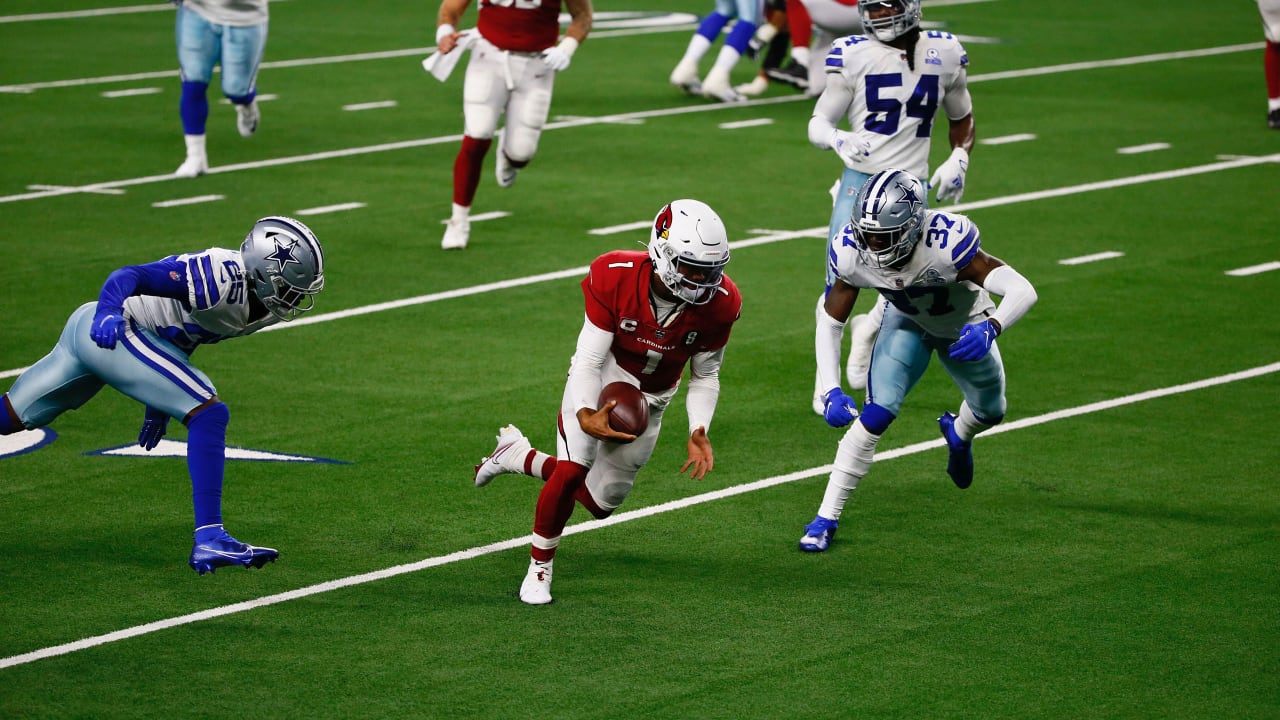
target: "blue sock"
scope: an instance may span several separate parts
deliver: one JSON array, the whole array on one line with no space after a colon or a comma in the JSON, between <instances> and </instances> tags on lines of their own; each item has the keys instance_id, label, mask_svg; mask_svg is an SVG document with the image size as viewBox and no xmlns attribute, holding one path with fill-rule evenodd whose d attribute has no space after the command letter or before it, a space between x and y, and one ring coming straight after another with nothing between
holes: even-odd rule
<instances>
[{"instance_id":1,"label":"blue sock","mask_svg":"<svg viewBox=\"0 0 1280 720\"><path fill-rule=\"evenodd\" d=\"M240 96L227 96L229 101L236 105L248 105L253 102L256 96L257 90L255 85L246 95Z\"/></svg>"},{"instance_id":2,"label":"blue sock","mask_svg":"<svg viewBox=\"0 0 1280 720\"><path fill-rule=\"evenodd\" d=\"M221 500L225 461L225 438L229 417L229 409L224 403L219 402L198 413L188 422L187 460L192 487L192 497L196 527L221 524Z\"/></svg>"},{"instance_id":3,"label":"blue sock","mask_svg":"<svg viewBox=\"0 0 1280 720\"><path fill-rule=\"evenodd\" d=\"M209 107L207 97L207 84L190 81L183 81L180 103L180 114L185 135L201 135L205 134L207 120L209 113Z\"/></svg>"},{"instance_id":4,"label":"blue sock","mask_svg":"<svg viewBox=\"0 0 1280 720\"><path fill-rule=\"evenodd\" d=\"M0 396L0 435L8 435L23 429L21 423L15 423L13 417L16 413L12 410L12 406L7 394Z\"/></svg>"},{"instance_id":5,"label":"blue sock","mask_svg":"<svg viewBox=\"0 0 1280 720\"><path fill-rule=\"evenodd\" d=\"M716 12L712 12L703 19L699 26L697 33L708 39L710 41L714 42L727 22L729 18Z\"/></svg>"},{"instance_id":6,"label":"blue sock","mask_svg":"<svg viewBox=\"0 0 1280 720\"><path fill-rule=\"evenodd\" d=\"M736 50L741 54L745 54L748 45L755 33L756 28L749 23L740 21L734 25L726 39L725 45Z\"/></svg>"}]
</instances>

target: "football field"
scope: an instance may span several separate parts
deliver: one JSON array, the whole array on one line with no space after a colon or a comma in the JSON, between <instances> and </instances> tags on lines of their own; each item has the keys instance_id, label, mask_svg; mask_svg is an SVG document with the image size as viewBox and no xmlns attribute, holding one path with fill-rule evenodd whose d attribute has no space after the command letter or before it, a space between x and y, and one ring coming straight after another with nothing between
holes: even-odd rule
<instances>
[{"instance_id":1,"label":"football field","mask_svg":"<svg viewBox=\"0 0 1280 720\"><path fill-rule=\"evenodd\" d=\"M181 424L149 455L135 447L143 408L110 388L42 431L0 438L0 718L1135 718L1280 718L1280 447L1275 438L1280 412L1280 132L1266 128L1261 26L1254 2L1044 3L1031 0L926 0L925 26L955 33L967 48L978 138L960 211L981 227L984 249L1014 266L1036 286L1040 302L999 342L1009 380L1007 421L975 442L976 480L967 491L952 486L935 418L959 405L960 393L936 362L912 392L848 507L829 552L802 554L795 544L819 505L840 435L812 413L814 320L837 157L806 141L813 100L776 83L760 98L732 106L684 96L666 82L709 0L595 0L596 27L560 77L537 156L510 190L496 187L489 152L466 251L440 250L462 124L462 68L443 84L421 70L434 38L437 3L273 1L258 134L242 139L215 83L210 91L209 174L186 181L170 176L184 158L172 5L112 5L108 0L7 0L0 24L0 393L53 346L67 317L118 267L214 246L237 248L255 219L277 213L305 220L325 246L327 286L305 319L195 353L232 413L223 512L232 535L281 550L276 564L197 577L189 568L191 504ZM707 201L726 222L744 308L727 350L711 437L716 469L701 482L680 474L686 426L683 389L667 414L664 435L623 508L603 522L578 509L557 555L553 605L519 603L538 482L510 474L476 490L471 471L507 422L553 451L555 415L583 313L580 278L601 252L639 248L656 211L681 196ZM758 67L744 59L733 80L746 83ZM947 157L940 128L932 163Z\"/></svg>"}]
</instances>

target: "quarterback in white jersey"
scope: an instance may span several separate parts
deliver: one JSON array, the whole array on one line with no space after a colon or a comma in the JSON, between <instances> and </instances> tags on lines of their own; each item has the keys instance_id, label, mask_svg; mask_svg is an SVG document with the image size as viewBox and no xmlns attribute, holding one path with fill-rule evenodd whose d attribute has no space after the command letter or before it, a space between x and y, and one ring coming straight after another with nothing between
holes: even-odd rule
<instances>
[{"instance_id":1,"label":"quarterback in white jersey","mask_svg":"<svg viewBox=\"0 0 1280 720\"><path fill-rule=\"evenodd\" d=\"M230 414L207 375L191 364L190 355L199 346L249 334L277 322L291 320L311 309L324 284L322 249L310 228L291 218L272 216L256 222L238 251L216 248L117 269L106 279L95 302L85 303L71 314L53 350L22 373L0 401L0 435L43 427L65 412L79 408L108 385L146 406L138 444L151 451L166 433L170 418L177 418L187 426L187 456L195 518L194 544L188 564L201 575L229 565L260 567L277 558L277 550L249 545L230 536L222 526L221 499L225 462L225 436Z\"/></svg>"},{"instance_id":2,"label":"quarterback in white jersey","mask_svg":"<svg viewBox=\"0 0 1280 720\"><path fill-rule=\"evenodd\" d=\"M946 412L937 422L949 448L948 473L959 488L967 488L973 480L972 438L1002 421L1006 410L1004 371L996 339L1028 311L1037 298L1034 288L1019 272L982 250L979 230L966 216L926 210L923 185L912 173L891 168L871 176L857 195L852 219L828 258L836 277L821 312L815 338L819 376L825 387L824 417L833 428L853 424L842 438L820 510L800 541L802 551L826 550L850 493L869 470L879 438L900 413L906 395L922 377L934 352L964 395L957 413ZM872 354L865 402L861 414L839 385L840 339L860 288L876 289L888 302ZM1003 297L998 307L987 291Z\"/></svg>"}]
</instances>

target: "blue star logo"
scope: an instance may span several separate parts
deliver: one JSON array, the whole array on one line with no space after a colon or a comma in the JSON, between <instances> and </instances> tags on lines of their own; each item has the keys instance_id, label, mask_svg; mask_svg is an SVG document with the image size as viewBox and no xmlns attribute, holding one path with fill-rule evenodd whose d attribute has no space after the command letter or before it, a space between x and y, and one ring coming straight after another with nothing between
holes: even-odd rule
<instances>
[{"instance_id":1,"label":"blue star logo","mask_svg":"<svg viewBox=\"0 0 1280 720\"><path fill-rule=\"evenodd\" d=\"M302 263L294 256L294 250L296 246L296 242L289 241L282 244L278 236L272 238L275 245L275 251L265 257L269 260L275 260L278 264L281 273L289 262L300 264Z\"/></svg>"},{"instance_id":2,"label":"blue star logo","mask_svg":"<svg viewBox=\"0 0 1280 720\"><path fill-rule=\"evenodd\" d=\"M921 200L915 192L911 185L898 182L895 186L902 191L902 195L898 201L909 204L912 213L914 213L918 205L922 204Z\"/></svg>"}]
</instances>

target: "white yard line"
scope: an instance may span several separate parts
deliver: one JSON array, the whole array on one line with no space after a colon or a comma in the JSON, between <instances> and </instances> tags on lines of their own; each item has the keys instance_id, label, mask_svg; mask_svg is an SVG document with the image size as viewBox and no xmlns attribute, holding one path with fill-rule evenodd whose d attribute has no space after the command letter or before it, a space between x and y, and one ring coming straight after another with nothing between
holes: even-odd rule
<instances>
[{"instance_id":1,"label":"white yard line","mask_svg":"<svg viewBox=\"0 0 1280 720\"><path fill-rule=\"evenodd\" d=\"M991 73L970 77L968 82L981 82L996 79L1037 76L1045 74L1102 68L1230 53L1261 49L1261 41L1253 44L1230 46L1124 58L1010 71L1005 73ZM695 113L707 113L750 106L777 105L785 102L814 101L803 95L790 95L746 102L713 102L703 105L694 105L590 118L568 118L547 124L543 131L601 124L629 123L645 119ZM231 173L246 170L304 163L381 152L394 151L461 141L462 135L450 135L386 143L342 150L332 150L232 165L209 169L209 174ZM43 199L75 192L91 192L107 188L127 187L142 184L173 181L173 173L89 184L81 187L66 187L59 190L0 196L0 203ZM328 61L380 58L393 55L382 53L365 54L303 60L288 60L281 64L265 63L261 67L283 67L288 64L319 64ZM416 49L408 51L396 51L396 54L422 54L431 49ZM35 84L8 88L34 88Z\"/></svg>"},{"instance_id":2,"label":"white yard line","mask_svg":"<svg viewBox=\"0 0 1280 720\"><path fill-rule=\"evenodd\" d=\"M581 278L589 269L584 266L418 296L353 308L335 312L305 316L286 324L268 326L258 332L270 332L446 300L516 287L569 278ZM1020 194L955 205L948 209L956 212L1045 199L1124 186L1172 179L1260 164L1280 162L1280 154L1261 157L1249 157L1175 170ZM732 242L730 248L739 249L800 238L826 237L826 225L812 228L792 231L777 231L770 234ZM472 216L473 222L507 216L506 212L496 211ZM15 377L25 371L26 367L0 371L0 379ZM1237 270L1232 274L1247 274Z\"/></svg>"},{"instance_id":3,"label":"white yard line","mask_svg":"<svg viewBox=\"0 0 1280 720\"><path fill-rule=\"evenodd\" d=\"M285 592L170 618L0 659L0 669L16 666L133 638L163 630L235 614L350 587L356 586L527 546L531 536L521 536L385 569L334 580ZM1280 362L1238 372L1065 409L1002 424L985 433L989 436L1156 399L1246 380L1280 371ZM825 465L755 481L631 511L621 512L604 519L581 522L567 527L562 535L572 535L595 530L830 473L833 466ZM877 453L874 461L881 462L944 447L945 443L941 438Z\"/></svg>"}]
</instances>

